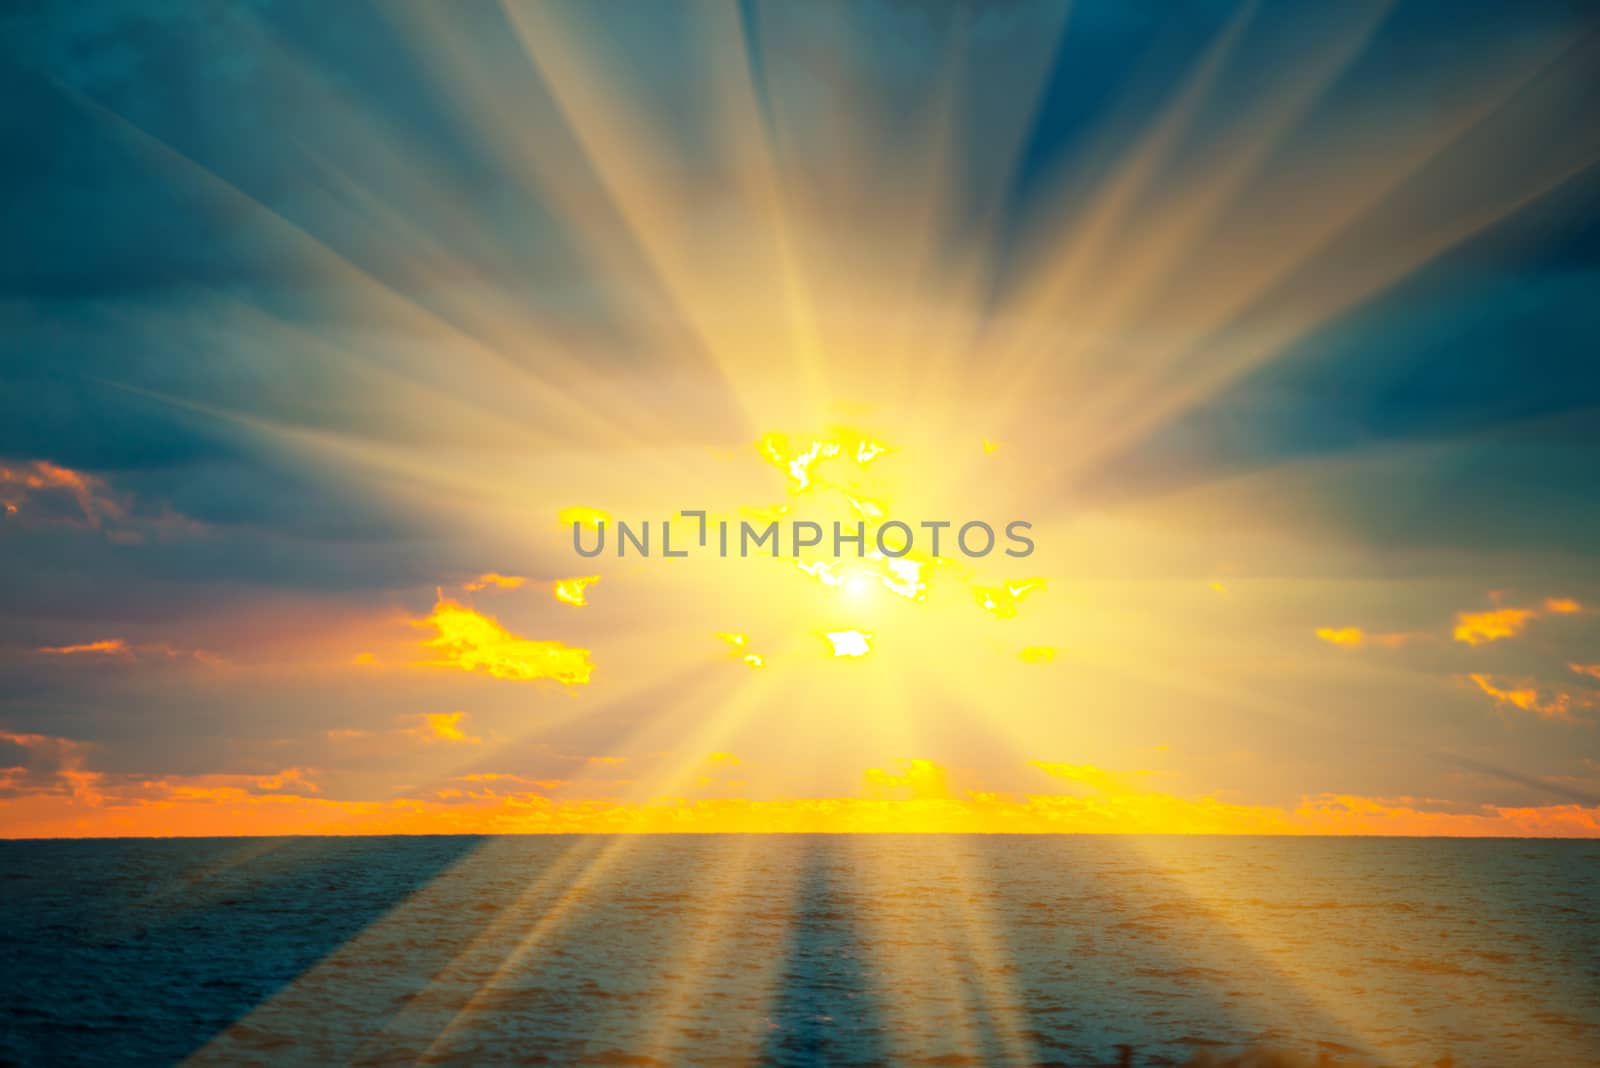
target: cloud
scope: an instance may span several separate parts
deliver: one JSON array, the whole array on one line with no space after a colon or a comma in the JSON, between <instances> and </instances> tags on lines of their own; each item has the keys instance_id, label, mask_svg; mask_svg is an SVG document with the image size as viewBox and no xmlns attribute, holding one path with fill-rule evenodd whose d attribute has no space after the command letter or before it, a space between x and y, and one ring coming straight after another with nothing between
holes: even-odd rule
<instances>
[{"instance_id":1,"label":"cloud","mask_svg":"<svg viewBox=\"0 0 1600 1068\"><path fill-rule=\"evenodd\" d=\"M1488 674L1474 673L1467 677L1499 705L1513 707L1549 719L1573 721L1573 712L1578 709L1586 709L1594 706L1594 700L1587 696L1542 688L1530 680L1502 680Z\"/></svg>"},{"instance_id":2,"label":"cloud","mask_svg":"<svg viewBox=\"0 0 1600 1068\"><path fill-rule=\"evenodd\" d=\"M1054 661L1057 655L1057 647L1049 645L1027 646L1019 650L1019 658L1026 663L1046 663Z\"/></svg>"},{"instance_id":3,"label":"cloud","mask_svg":"<svg viewBox=\"0 0 1600 1068\"><path fill-rule=\"evenodd\" d=\"M48 460L0 462L0 503L8 515L30 514L45 520L97 527L107 518L122 518L124 507L107 494L105 481L99 477L58 465ZM61 507L61 498L76 502L76 515Z\"/></svg>"},{"instance_id":4,"label":"cloud","mask_svg":"<svg viewBox=\"0 0 1600 1068\"><path fill-rule=\"evenodd\" d=\"M1483 644L1516 636L1539 613L1530 609L1496 609L1488 611L1472 613L1466 612L1458 613L1452 637L1457 641L1472 645Z\"/></svg>"},{"instance_id":5,"label":"cloud","mask_svg":"<svg viewBox=\"0 0 1600 1068\"><path fill-rule=\"evenodd\" d=\"M1568 665L1571 670L1577 673L1600 679L1600 664L1586 664L1572 663Z\"/></svg>"},{"instance_id":6,"label":"cloud","mask_svg":"<svg viewBox=\"0 0 1600 1068\"><path fill-rule=\"evenodd\" d=\"M581 607L587 605L585 590L588 586L598 582L600 576L586 576L559 580L554 583L553 590L556 601L575 607Z\"/></svg>"},{"instance_id":7,"label":"cloud","mask_svg":"<svg viewBox=\"0 0 1600 1068\"><path fill-rule=\"evenodd\" d=\"M273 775L257 779L256 784L260 789L268 791L290 791L295 787L311 793L321 793L320 787L309 778L310 770L291 766Z\"/></svg>"},{"instance_id":8,"label":"cloud","mask_svg":"<svg viewBox=\"0 0 1600 1068\"><path fill-rule=\"evenodd\" d=\"M465 584L463 588L467 591L478 591L490 587L509 589L519 588L527 581L521 576L508 576L493 572L489 572L481 575Z\"/></svg>"},{"instance_id":9,"label":"cloud","mask_svg":"<svg viewBox=\"0 0 1600 1068\"><path fill-rule=\"evenodd\" d=\"M38 652L54 655L80 655L84 654L125 655L132 653L129 647L122 638L100 640L83 643L50 647L52 646L39 647Z\"/></svg>"},{"instance_id":10,"label":"cloud","mask_svg":"<svg viewBox=\"0 0 1600 1068\"><path fill-rule=\"evenodd\" d=\"M592 670L589 650L570 646L559 641L522 638L510 633L495 620L441 594L430 616L420 622L436 631L436 636L423 643L438 652L441 658L431 663L471 672L483 672L497 678L522 681L549 679L571 686L588 684Z\"/></svg>"},{"instance_id":11,"label":"cloud","mask_svg":"<svg viewBox=\"0 0 1600 1068\"><path fill-rule=\"evenodd\" d=\"M82 741L40 734L0 731L0 741L22 749L26 763L7 768L0 768L0 799L9 795L24 796L35 793L64 794L76 804L97 805L102 798L98 788L103 775L86 767L90 746ZM7 825L0 818L0 830Z\"/></svg>"},{"instance_id":12,"label":"cloud","mask_svg":"<svg viewBox=\"0 0 1600 1068\"><path fill-rule=\"evenodd\" d=\"M442 713L427 713L423 715L421 724L409 732L428 741L438 741L463 744L477 744L481 742L480 738L466 733L460 725L466 714L461 711Z\"/></svg>"},{"instance_id":13,"label":"cloud","mask_svg":"<svg viewBox=\"0 0 1600 1068\"><path fill-rule=\"evenodd\" d=\"M824 636L830 644L834 657L842 657L857 658L865 656L870 652L871 633L855 630L825 632Z\"/></svg>"},{"instance_id":14,"label":"cloud","mask_svg":"<svg viewBox=\"0 0 1600 1068\"><path fill-rule=\"evenodd\" d=\"M1453 637L1457 641L1472 645L1484 644L1517 636L1529 622L1548 614L1573 614L1582 611L1582 606L1572 598L1550 597L1545 600L1540 608L1498 608L1480 612L1461 612L1457 614Z\"/></svg>"},{"instance_id":15,"label":"cloud","mask_svg":"<svg viewBox=\"0 0 1600 1068\"><path fill-rule=\"evenodd\" d=\"M179 658L190 658L213 666L227 663L224 657L205 649L182 649L165 642L131 644L119 637L57 646L41 646L36 651L42 654L57 656L112 656L131 661L151 657L158 657L168 660Z\"/></svg>"},{"instance_id":16,"label":"cloud","mask_svg":"<svg viewBox=\"0 0 1600 1068\"><path fill-rule=\"evenodd\" d=\"M1393 648L1398 647L1418 636L1412 634L1399 632L1377 634L1368 632L1359 627L1349 626L1340 628L1317 628L1315 632L1316 637L1328 643L1349 648L1359 647L1370 644Z\"/></svg>"},{"instance_id":17,"label":"cloud","mask_svg":"<svg viewBox=\"0 0 1600 1068\"><path fill-rule=\"evenodd\" d=\"M0 522L16 523L20 529L53 533L65 530L97 532L114 545L139 545L153 539L164 541L178 535L195 535L207 529L204 524L174 510L169 504L140 503L132 492L113 492L105 478L44 459L12 460L0 459Z\"/></svg>"}]
</instances>

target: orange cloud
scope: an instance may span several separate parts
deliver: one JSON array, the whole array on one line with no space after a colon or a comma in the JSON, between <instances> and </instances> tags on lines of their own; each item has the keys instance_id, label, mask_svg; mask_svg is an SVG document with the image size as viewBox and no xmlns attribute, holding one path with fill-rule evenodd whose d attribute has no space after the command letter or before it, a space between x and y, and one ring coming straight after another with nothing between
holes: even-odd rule
<instances>
[{"instance_id":1,"label":"orange cloud","mask_svg":"<svg viewBox=\"0 0 1600 1068\"><path fill-rule=\"evenodd\" d=\"M123 513L122 507L104 493L106 483L98 477L64 467L47 460L0 464L0 500L9 514L17 514L44 495L54 491L65 493L75 498L86 525L97 528L104 518L119 518Z\"/></svg>"},{"instance_id":2,"label":"orange cloud","mask_svg":"<svg viewBox=\"0 0 1600 1068\"><path fill-rule=\"evenodd\" d=\"M435 629L436 636L425 641L425 645L439 652L441 658L431 663L472 672L483 672L498 678L523 681L549 679L571 686L588 684L592 670L589 650L570 646L558 641L521 638L509 632L496 621L441 595L433 611L421 624Z\"/></svg>"},{"instance_id":3,"label":"orange cloud","mask_svg":"<svg viewBox=\"0 0 1600 1068\"><path fill-rule=\"evenodd\" d=\"M102 798L98 788L103 775L86 767L89 746L85 743L61 737L0 731L0 740L22 748L29 754L30 762L42 765L38 773L31 768L0 769L0 785L24 796L31 793L66 796L75 804L98 805ZM6 825L0 820L0 833Z\"/></svg>"},{"instance_id":4,"label":"orange cloud","mask_svg":"<svg viewBox=\"0 0 1600 1068\"><path fill-rule=\"evenodd\" d=\"M307 769L290 767L274 775L256 780L256 784L261 790L282 791L297 787L312 793L320 793L320 787L308 777L310 773Z\"/></svg>"},{"instance_id":5,"label":"orange cloud","mask_svg":"<svg viewBox=\"0 0 1600 1068\"><path fill-rule=\"evenodd\" d=\"M1351 648L1360 647L1369 643L1391 648L1399 647L1415 636L1405 633L1389 633L1377 634L1369 633L1358 627L1351 626L1340 628L1316 628L1315 636L1328 643Z\"/></svg>"},{"instance_id":6,"label":"orange cloud","mask_svg":"<svg viewBox=\"0 0 1600 1068\"><path fill-rule=\"evenodd\" d=\"M188 657L213 666L228 663L223 657L204 649L180 649L164 642L131 645L123 639L116 638L59 646L38 647L37 651L44 654L64 656L85 655L113 656L131 659L140 659L154 656L169 659Z\"/></svg>"},{"instance_id":7,"label":"orange cloud","mask_svg":"<svg viewBox=\"0 0 1600 1068\"><path fill-rule=\"evenodd\" d=\"M1588 664L1570 663L1568 668L1577 673L1586 675L1600 680L1600 664Z\"/></svg>"},{"instance_id":8,"label":"orange cloud","mask_svg":"<svg viewBox=\"0 0 1600 1068\"><path fill-rule=\"evenodd\" d=\"M1551 691L1547 697L1535 683L1528 681L1501 681L1487 674L1473 673L1467 677L1500 705L1506 705L1550 719L1572 721L1574 709L1593 707L1593 700L1559 691Z\"/></svg>"},{"instance_id":9,"label":"orange cloud","mask_svg":"<svg viewBox=\"0 0 1600 1068\"><path fill-rule=\"evenodd\" d=\"M463 742L469 745L475 745L482 740L461 730L461 719L468 714L463 711L431 711L422 717L422 725L431 739L436 739L442 742Z\"/></svg>"},{"instance_id":10,"label":"orange cloud","mask_svg":"<svg viewBox=\"0 0 1600 1068\"><path fill-rule=\"evenodd\" d=\"M482 741L479 737L468 735L461 727L461 722L466 714L461 711L441 713L428 713L423 715L421 724L410 732L428 741L439 741L466 744L477 744Z\"/></svg>"},{"instance_id":11,"label":"orange cloud","mask_svg":"<svg viewBox=\"0 0 1600 1068\"><path fill-rule=\"evenodd\" d=\"M467 591L478 591L490 587L513 589L520 587L526 581L524 577L503 575L493 572L481 575L465 584L463 588Z\"/></svg>"},{"instance_id":12,"label":"orange cloud","mask_svg":"<svg viewBox=\"0 0 1600 1068\"><path fill-rule=\"evenodd\" d=\"M132 652L124 640L119 638L99 640L85 643L51 647L40 647L38 651L45 654L62 655L96 654L111 655L126 655Z\"/></svg>"},{"instance_id":13,"label":"orange cloud","mask_svg":"<svg viewBox=\"0 0 1600 1068\"><path fill-rule=\"evenodd\" d=\"M1506 608L1474 613L1464 612L1458 613L1452 637L1457 641L1472 645L1478 645L1513 637L1519 633L1538 613L1530 609L1518 609Z\"/></svg>"},{"instance_id":14,"label":"orange cloud","mask_svg":"<svg viewBox=\"0 0 1600 1068\"><path fill-rule=\"evenodd\" d=\"M1572 598L1550 597L1545 599L1541 608L1497 608L1481 612L1459 612L1453 634L1455 640L1472 645L1477 645L1513 637L1520 633L1529 622L1547 614L1573 614L1582 611L1582 605Z\"/></svg>"}]
</instances>

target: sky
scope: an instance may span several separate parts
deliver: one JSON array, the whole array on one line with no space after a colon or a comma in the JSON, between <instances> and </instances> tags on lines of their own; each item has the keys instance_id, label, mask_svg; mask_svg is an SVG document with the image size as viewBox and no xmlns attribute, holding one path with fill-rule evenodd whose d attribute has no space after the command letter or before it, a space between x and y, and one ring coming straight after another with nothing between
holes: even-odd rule
<instances>
[{"instance_id":1,"label":"sky","mask_svg":"<svg viewBox=\"0 0 1600 1068\"><path fill-rule=\"evenodd\" d=\"M1599 25L1585 4L877 3L858 4L160 4L89 0L0 12L0 216L0 834L8 837L518 831L947 831L1600 836L1600 308ZM1001 547L979 558L917 542L903 560L789 550L791 523L990 522ZM784 530L779 557L615 555L617 521L695 540L685 509ZM613 537L592 560L573 551L574 523ZM1031 555L1004 556L1009 522L1030 523Z\"/></svg>"}]
</instances>

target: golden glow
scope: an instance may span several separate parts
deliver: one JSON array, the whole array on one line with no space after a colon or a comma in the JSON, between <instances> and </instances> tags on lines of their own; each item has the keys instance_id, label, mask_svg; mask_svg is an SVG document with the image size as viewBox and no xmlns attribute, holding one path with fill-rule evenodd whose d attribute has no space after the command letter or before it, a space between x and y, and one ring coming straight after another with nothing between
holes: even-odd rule
<instances>
[{"instance_id":1,"label":"golden glow","mask_svg":"<svg viewBox=\"0 0 1600 1068\"><path fill-rule=\"evenodd\" d=\"M757 801L735 798L649 802L555 800L548 795L564 784L502 773L468 772L426 795L378 802L331 799L302 769L290 768L269 777L208 775L107 784L102 774L84 770L82 746L46 736L0 732L0 740L58 758L61 790L0 796L0 816L10 836L71 837L140 834L225 835L447 833L1088 833L1477 835L1523 837L1600 835L1600 812L1575 803L1528 807L1486 805L1444 812L1399 799L1337 794L1307 795L1291 806L1249 805L1207 797L1187 797L1140 787L1146 773L1109 771L1091 765L1037 762L1031 765L1080 792L1019 796L953 787L948 768L922 758L866 769L859 778L863 795ZM745 763L728 752L716 752L696 765L733 768ZM615 766L618 758L598 758L590 763Z\"/></svg>"}]
</instances>

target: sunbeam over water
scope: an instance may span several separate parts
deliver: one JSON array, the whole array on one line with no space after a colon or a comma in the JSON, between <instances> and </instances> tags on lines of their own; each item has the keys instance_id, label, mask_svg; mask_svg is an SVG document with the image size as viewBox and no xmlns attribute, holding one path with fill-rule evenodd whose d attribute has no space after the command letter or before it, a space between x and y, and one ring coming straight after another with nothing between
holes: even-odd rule
<instances>
[{"instance_id":1,"label":"sunbeam over water","mask_svg":"<svg viewBox=\"0 0 1600 1068\"><path fill-rule=\"evenodd\" d=\"M0 859L10 910L3 958L15 995L0 1014L0 1060L68 1065L237 1064L1118 1064L1176 1064L1253 1049L1352 1064L1586 1066L1600 1054L1600 848L1588 843L1170 838L674 836L641 838L444 838L5 844Z\"/></svg>"}]
</instances>

